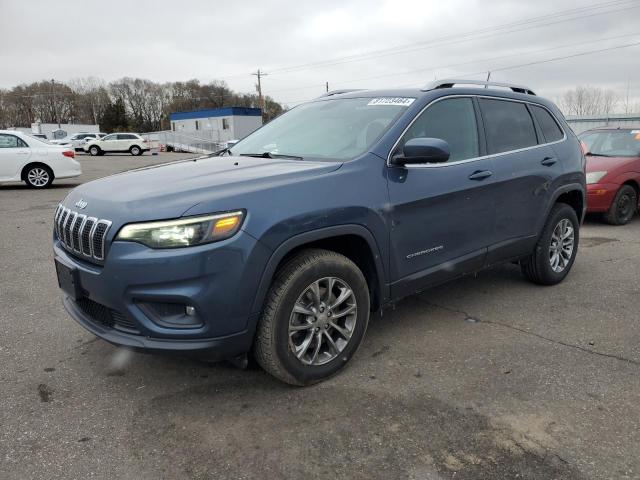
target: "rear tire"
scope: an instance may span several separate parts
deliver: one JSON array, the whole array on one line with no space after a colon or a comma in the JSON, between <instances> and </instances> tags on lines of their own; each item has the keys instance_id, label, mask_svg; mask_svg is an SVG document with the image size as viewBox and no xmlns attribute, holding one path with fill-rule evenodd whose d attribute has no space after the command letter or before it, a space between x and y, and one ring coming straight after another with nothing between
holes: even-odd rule
<instances>
[{"instance_id":1,"label":"rear tire","mask_svg":"<svg viewBox=\"0 0 640 480\"><path fill-rule=\"evenodd\" d=\"M254 356L263 369L283 382L301 386L316 383L339 372L355 353L362 341L368 324L370 305L369 291L365 277L357 266L348 258L335 252L318 249L308 249L300 252L291 258L277 273L267 296L254 343Z\"/></svg>"},{"instance_id":2,"label":"rear tire","mask_svg":"<svg viewBox=\"0 0 640 480\"><path fill-rule=\"evenodd\" d=\"M98 156L102 154L102 152L100 148L96 146L92 146L89 148L89 152L91 156Z\"/></svg>"},{"instance_id":3,"label":"rear tire","mask_svg":"<svg viewBox=\"0 0 640 480\"><path fill-rule=\"evenodd\" d=\"M534 250L530 257L521 262L521 270L525 277L532 282L542 285L554 285L560 283L568 274L575 260L579 242L579 223L576 213L572 207L563 203L556 203L552 209Z\"/></svg>"},{"instance_id":4,"label":"rear tire","mask_svg":"<svg viewBox=\"0 0 640 480\"><path fill-rule=\"evenodd\" d=\"M142 154L142 150L139 146L135 145L132 145L129 150L131 155L136 156L138 156Z\"/></svg>"},{"instance_id":5,"label":"rear tire","mask_svg":"<svg viewBox=\"0 0 640 480\"><path fill-rule=\"evenodd\" d=\"M608 211L604 216L606 222L612 225L623 225L629 222L633 217L636 211L638 203L638 198L636 190L631 185L623 185L618 191Z\"/></svg>"},{"instance_id":6,"label":"rear tire","mask_svg":"<svg viewBox=\"0 0 640 480\"><path fill-rule=\"evenodd\" d=\"M50 187L53 181L54 177L52 170L48 167L44 165L31 165L24 173L24 180L28 187L37 189L41 189Z\"/></svg>"}]
</instances>

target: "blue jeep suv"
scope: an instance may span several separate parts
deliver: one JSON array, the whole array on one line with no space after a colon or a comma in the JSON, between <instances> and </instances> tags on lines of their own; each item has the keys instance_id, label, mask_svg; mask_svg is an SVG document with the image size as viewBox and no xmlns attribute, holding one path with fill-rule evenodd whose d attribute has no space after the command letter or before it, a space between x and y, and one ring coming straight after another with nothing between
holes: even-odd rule
<instances>
[{"instance_id":1,"label":"blue jeep suv","mask_svg":"<svg viewBox=\"0 0 640 480\"><path fill-rule=\"evenodd\" d=\"M72 190L56 211L53 245L58 278L68 313L90 332L116 345L142 350L180 352L243 363L250 351L264 369L282 381L298 385L312 384L337 372L351 359L363 339L370 313L413 293L502 262L520 263L523 274L536 284L551 285L565 279L576 257L580 225L585 211L585 160L578 141L555 105L516 85L447 80L420 89L336 91L292 109L226 150L215 155L134 170L87 183Z\"/></svg>"}]
</instances>

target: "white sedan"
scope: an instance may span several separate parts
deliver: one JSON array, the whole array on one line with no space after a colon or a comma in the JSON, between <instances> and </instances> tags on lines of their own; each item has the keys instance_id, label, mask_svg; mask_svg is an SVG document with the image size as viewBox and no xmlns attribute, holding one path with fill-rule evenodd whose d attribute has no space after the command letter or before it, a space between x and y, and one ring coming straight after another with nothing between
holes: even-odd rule
<instances>
[{"instance_id":1,"label":"white sedan","mask_svg":"<svg viewBox=\"0 0 640 480\"><path fill-rule=\"evenodd\" d=\"M81 165L74 159L75 153L71 148L63 146L53 145L31 136L12 130L0 130L0 183L24 181L28 186L35 188L45 188L50 186L54 179L74 177L81 175Z\"/></svg>"}]
</instances>

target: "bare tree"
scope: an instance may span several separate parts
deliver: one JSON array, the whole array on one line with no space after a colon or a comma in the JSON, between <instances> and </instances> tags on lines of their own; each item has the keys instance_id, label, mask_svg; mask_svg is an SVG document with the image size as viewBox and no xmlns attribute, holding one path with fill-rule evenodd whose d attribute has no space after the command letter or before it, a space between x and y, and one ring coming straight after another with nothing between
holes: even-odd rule
<instances>
[{"instance_id":1,"label":"bare tree","mask_svg":"<svg viewBox=\"0 0 640 480\"><path fill-rule=\"evenodd\" d=\"M616 93L612 90L588 86L577 86L575 89L567 91L560 100L560 105L565 114L578 116L595 115L607 115L613 113L619 99Z\"/></svg>"},{"instance_id":2,"label":"bare tree","mask_svg":"<svg viewBox=\"0 0 640 480\"><path fill-rule=\"evenodd\" d=\"M101 117L107 107L111 102L104 80L94 77L72 79L69 83L70 88L77 94L74 102L76 107L76 112L77 116L82 122L98 124Z\"/></svg>"}]
</instances>

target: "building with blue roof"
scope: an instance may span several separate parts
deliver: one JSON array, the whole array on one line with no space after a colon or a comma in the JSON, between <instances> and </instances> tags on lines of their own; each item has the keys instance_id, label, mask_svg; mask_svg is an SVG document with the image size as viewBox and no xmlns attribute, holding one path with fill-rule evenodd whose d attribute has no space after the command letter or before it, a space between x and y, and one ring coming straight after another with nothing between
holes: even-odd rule
<instances>
[{"instance_id":1,"label":"building with blue roof","mask_svg":"<svg viewBox=\"0 0 640 480\"><path fill-rule=\"evenodd\" d=\"M171 113L169 117L171 125L171 130L183 134L203 138L222 143L232 140L240 140L258 128L262 125L262 112L260 108L240 107L221 107L223 108L206 109Z\"/></svg>"}]
</instances>

